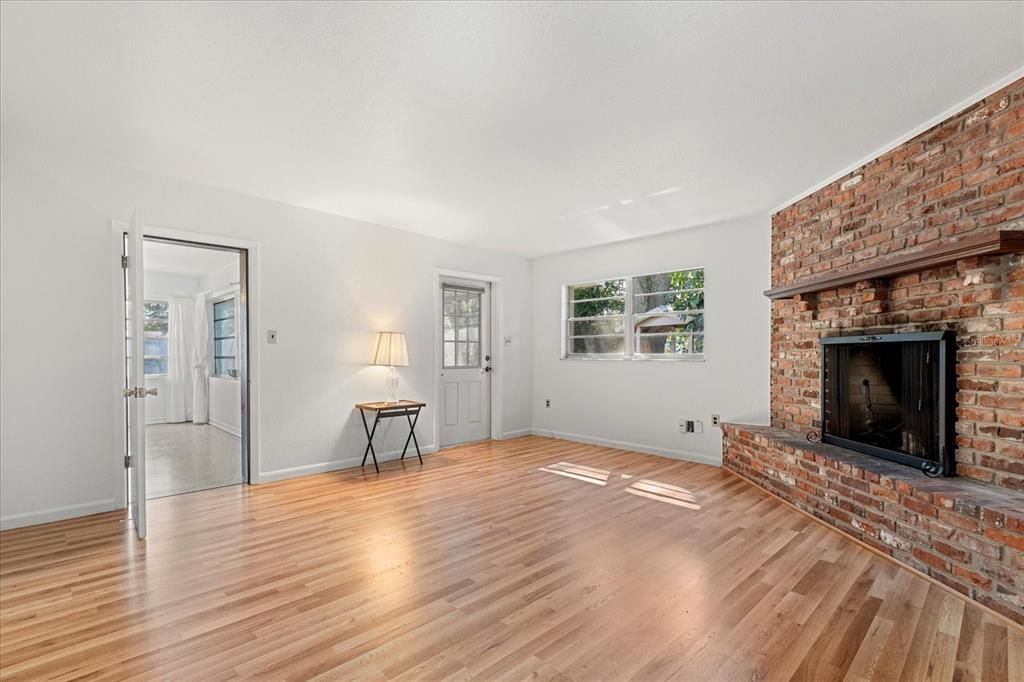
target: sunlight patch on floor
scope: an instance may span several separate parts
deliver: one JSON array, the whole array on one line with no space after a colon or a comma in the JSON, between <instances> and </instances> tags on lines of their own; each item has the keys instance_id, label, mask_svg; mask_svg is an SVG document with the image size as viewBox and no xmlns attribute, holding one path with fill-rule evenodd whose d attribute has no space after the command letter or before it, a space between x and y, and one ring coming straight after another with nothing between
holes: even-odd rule
<instances>
[{"instance_id":1,"label":"sunlight patch on floor","mask_svg":"<svg viewBox=\"0 0 1024 682\"><path fill-rule=\"evenodd\" d=\"M642 479L631 484L625 491L631 494L693 510L701 510L701 506L696 503L696 496L690 491L684 488L648 479Z\"/></svg>"},{"instance_id":2,"label":"sunlight patch on floor","mask_svg":"<svg viewBox=\"0 0 1024 682\"><path fill-rule=\"evenodd\" d=\"M606 470L596 468L583 465L579 465L567 462L559 462L559 463L538 468L538 470L567 477L601 486L606 485L610 472Z\"/></svg>"}]
</instances>

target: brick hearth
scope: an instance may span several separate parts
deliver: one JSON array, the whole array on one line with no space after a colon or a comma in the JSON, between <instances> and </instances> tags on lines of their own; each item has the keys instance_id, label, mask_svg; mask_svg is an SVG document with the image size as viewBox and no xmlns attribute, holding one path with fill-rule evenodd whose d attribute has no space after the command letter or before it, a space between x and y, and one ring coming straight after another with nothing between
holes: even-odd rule
<instances>
[{"instance_id":1,"label":"brick hearth","mask_svg":"<svg viewBox=\"0 0 1024 682\"><path fill-rule=\"evenodd\" d=\"M724 465L820 519L1019 622L1024 623L1024 605L1018 592L1024 573L1024 512L1018 492L963 479L929 478L915 469L822 443L811 443L799 434L775 428L726 424Z\"/></svg>"},{"instance_id":2,"label":"brick hearth","mask_svg":"<svg viewBox=\"0 0 1024 682\"><path fill-rule=\"evenodd\" d=\"M730 425L725 428L724 465L844 531L1018 621L1024 623L1024 254L969 257L948 265L772 301L771 428ZM772 287L780 287L986 232L1024 228L1024 78L775 214L772 219ZM808 443L803 433L820 428L820 338L830 336L955 329L957 336L957 478L929 479L916 470L826 445Z\"/></svg>"}]
</instances>

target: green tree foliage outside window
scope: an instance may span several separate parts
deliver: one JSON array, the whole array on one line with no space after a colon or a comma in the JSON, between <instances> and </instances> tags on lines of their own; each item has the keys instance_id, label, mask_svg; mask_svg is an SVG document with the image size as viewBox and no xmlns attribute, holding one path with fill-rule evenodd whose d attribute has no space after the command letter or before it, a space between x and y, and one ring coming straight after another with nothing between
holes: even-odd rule
<instances>
[{"instance_id":1,"label":"green tree foliage outside window","mask_svg":"<svg viewBox=\"0 0 1024 682\"><path fill-rule=\"evenodd\" d=\"M703 353L704 307L704 270L700 268L647 275L633 278L633 317L636 351L643 354L674 355Z\"/></svg>"},{"instance_id":2,"label":"green tree foliage outside window","mask_svg":"<svg viewBox=\"0 0 1024 682\"><path fill-rule=\"evenodd\" d=\"M626 279L618 279L581 286L572 287L573 295L574 309L572 316L578 318L623 315L625 311ZM606 299L604 300L586 300L588 299Z\"/></svg>"},{"instance_id":3,"label":"green tree foliage outside window","mask_svg":"<svg viewBox=\"0 0 1024 682\"><path fill-rule=\"evenodd\" d=\"M165 301L145 301L143 308L144 350L144 374L149 375L160 375L167 374L168 369L169 329L169 304Z\"/></svg>"},{"instance_id":4,"label":"green tree foliage outside window","mask_svg":"<svg viewBox=\"0 0 1024 682\"><path fill-rule=\"evenodd\" d=\"M169 326L169 304L164 301L146 301L144 304L144 332L168 333Z\"/></svg>"},{"instance_id":5,"label":"green tree foliage outside window","mask_svg":"<svg viewBox=\"0 0 1024 682\"><path fill-rule=\"evenodd\" d=\"M568 349L569 354L654 355L691 355L704 353L704 269L696 268L569 286L568 335ZM624 348L628 310L634 343L633 349Z\"/></svg>"}]
</instances>

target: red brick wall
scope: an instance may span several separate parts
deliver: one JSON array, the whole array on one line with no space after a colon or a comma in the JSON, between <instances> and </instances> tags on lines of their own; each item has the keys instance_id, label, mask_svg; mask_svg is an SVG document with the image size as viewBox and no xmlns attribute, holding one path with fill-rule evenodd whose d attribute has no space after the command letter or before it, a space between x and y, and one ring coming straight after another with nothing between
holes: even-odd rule
<instances>
[{"instance_id":1,"label":"red brick wall","mask_svg":"<svg viewBox=\"0 0 1024 682\"><path fill-rule=\"evenodd\" d=\"M1024 625L1024 507L1017 492L966 480L952 486L949 479L929 479L913 469L862 456L850 456L835 446L808 443L798 435L762 427L724 426L724 465L793 504L879 550Z\"/></svg>"},{"instance_id":2,"label":"red brick wall","mask_svg":"<svg viewBox=\"0 0 1024 682\"><path fill-rule=\"evenodd\" d=\"M901 331L957 330L958 338L958 474L1006 488L1024 489L1024 259L1017 255L966 260L944 267L773 303L771 390L772 424L778 428L806 431L818 426L820 380L819 339L824 336ZM772 216L772 285L777 286L913 249L927 247L973 233L1003 229L1024 229L1024 78Z\"/></svg>"}]
</instances>

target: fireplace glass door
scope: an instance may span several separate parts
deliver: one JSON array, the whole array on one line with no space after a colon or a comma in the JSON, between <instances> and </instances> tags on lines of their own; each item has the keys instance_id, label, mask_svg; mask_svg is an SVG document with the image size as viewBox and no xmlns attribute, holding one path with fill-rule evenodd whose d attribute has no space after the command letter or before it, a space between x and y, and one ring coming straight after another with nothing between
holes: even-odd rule
<instances>
[{"instance_id":1,"label":"fireplace glass door","mask_svg":"<svg viewBox=\"0 0 1024 682\"><path fill-rule=\"evenodd\" d=\"M918 467L929 473L951 473L952 461L951 455L952 354L951 338L945 333L926 333L831 338L822 340L823 382L823 440L873 455Z\"/></svg>"}]
</instances>

